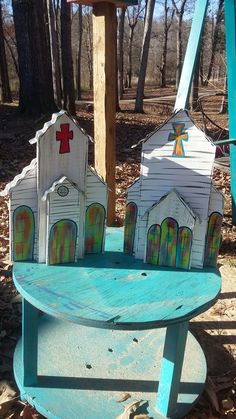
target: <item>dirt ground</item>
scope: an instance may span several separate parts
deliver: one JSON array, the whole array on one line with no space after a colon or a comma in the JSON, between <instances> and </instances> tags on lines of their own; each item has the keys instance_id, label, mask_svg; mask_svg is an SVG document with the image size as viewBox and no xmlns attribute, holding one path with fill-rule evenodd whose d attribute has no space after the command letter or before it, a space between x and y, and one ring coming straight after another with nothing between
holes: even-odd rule
<instances>
[{"instance_id":1,"label":"dirt ground","mask_svg":"<svg viewBox=\"0 0 236 419\"><path fill-rule=\"evenodd\" d=\"M222 231L222 243L219 258L219 265L222 276L222 292L218 301L211 309L194 319L191 323L191 329L203 347L208 363L208 377L205 391L191 413L187 415L185 419L226 418L236 418L236 365L235 361L236 353L235 306L236 260L235 256L236 244L236 228L232 226L231 213L230 186L229 174L214 170L214 181L217 187L225 194L225 213ZM0 198L0 418L43 418L37 412L20 402L14 382L12 367L12 359L14 348L21 331L21 300L12 283L11 272L11 265L8 254L8 215L6 199ZM133 102L126 101L121 103L121 110L117 114L117 155L116 170L117 192L116 225L123 225L126 189L139 174L140 156L141 147L131 148L159 125L171 114L173 107L173 99L157 100L174 94L172 87L165 89L147 89L145 97L156 100L145 102L145 114L133 114ZM17 104L11 105L0 105L0 190L35 157L35 146L30 146L28 140L34 137L36 130L42 128L44 122L50 119L50 114L36 120L20 116L17 111ZM193 112L192 116L196 123L216 140L220 138L227 138L227 114L219 115L221 96L211 96L202 100L203 112L206 112L208 118L204 118L201 111ZM77 118L80 125L93 137L93 113L91 107L84 104L77 104ZM93 145L91 144L89 152L89 162L93 165ZM125 94L125 99L132 99L135 92L131 90ZM226 150L218 149L218 155L223 155ZM88 94L84 99L91 99Z\"/></svg>"}]
</instances>

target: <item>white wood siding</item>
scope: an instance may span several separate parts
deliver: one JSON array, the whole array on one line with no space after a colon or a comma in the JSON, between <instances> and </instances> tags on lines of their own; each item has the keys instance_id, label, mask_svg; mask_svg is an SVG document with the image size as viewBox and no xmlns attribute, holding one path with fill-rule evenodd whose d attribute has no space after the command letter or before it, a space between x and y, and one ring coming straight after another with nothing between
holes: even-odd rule
<instances>
[{"instance_id":1,"label":"white wood siding","mask_svg":"<svg viewBox=\"0 0 236 419\"><path fill-rule=\"evenodd\" d=\"M222 215L223 215L224 207L224 198L221 192L220 192L212 186L211 191L210 199L209 204L209 210L208 212L209 216L214 212L218 212Z\"/></svg>"},{"instance_id":2,"label":"white wood siding","mask_svg":"<svg viewBox=\"0 0 236 419\"><path fill-rule=\"evenodd\" d=\"M107 186L97 174L89 167L87 167L86 186L86 208L93 203L97 202L104 206L104 207L107 212Z\"/></svg>"},{"instance_id":3,"label":"white wood siding","mask_svg":"<svg viewBox=\"0 0 236 419\"><path fill-rule=\"evenodd\" d=\"M64 113L59 115L54 124L50 125L48 129L38 138L37 145L38 169L38 177L39 217L39 243L40 241L39 258L39 262L45 262L46 258L45 250L47 246L46 240L47 234L46 224L47 220L46 214L47 210L46 202L42 202L41 198L46 190L51 186L54 181L64 175L77 184L81 191L85 191L85 176L87 164L87 160L88 138L68 116ZM56 131L61 131L60 125L65 123L69 124L69 130L73 132L73 139L69 141L70 147L70 153L59 154L60 142L56 140Z\"/></svg>"},{"instance_id":4,"label":"white wood siding","mask_svg":"<svg viewBox=\"0 0 236 419\"><path fill-rule=\"evenodd\" d=\"M35 222L35 230L34 253L34 260L37 260L38 246L38 208L37 185L37 172L35 165L31 170L26 173L24 178L17 184L12 189L10 193L10 202L9 206L10 214L10 220L9 224L10 234L10 258L14 257L13 256L13 216L15 209L20 206L25 205L31 208L34 214Z\"/></svg>"},{"instance_id":5,"label":"white wood siding","mask_svg":"<svg viewBox=\"0 0 236 419\"><path fill-rule=\"evenodd\" d=\"M143 258L143 254L142 256L137 256L136 251L139 240L138 231L139 233L140 219L140 211L139 207L140 201L140 178L139 178L135 180L133 184L129 186L127 192L127 196L126 205L130 202L134 202L137 206L138 211L137 212L137 219L135 232L134 245L134 249L135 257L138 258Z\"/></svg>"},{"instance_id":6,"label":"white wood siding","mask_svg":"<svg viewBox=\"0 0 236 419\"><path fill-rule=\"evenodd\" d=\"M64 182L59 184L54 191L48 194L47 207L48 212L47 217L47 237L46 260L48 264L48 247L50 231L53 225L58 221L63 219L67 219L71 220L75 222L77 226L76 253L76 261L78 257L83 257L84 250L83 245L84 228L83 227L84 214L83 195L77 189L73 187L69 181L65 180ZM68 195L64 197L58 196L57 190L61 185L66 186L69 191Z\"/></svg>"},{"instance_id":7,"label":"white wood siding","mask_svg":"<svg viewBox=\"0 0 236 419\"><path fill-rule=\"evenodd\" d=\"M88 166L87 168L86 183L86 193L85 197L86 201L85 203L86 209L92 204L94 203L98 203L102 205L105 209L105 226L106 228L107 211L108 189L107 185L103 181L92 168ZM103 243L103 247L102 251L104 251L105 243L105 228L104 230Z\"/></svg>"},{"instance_id":8,"label":"white wood siding","mask_svg":"<svg viewBox=\"0 0 236 419\"><path fill-rule=\"evenodd\" d=\"M208 216L209 200L212 178L212 172L215 153L215 147L206 137L204 133L195 126L184 110L176 114L159 129L147 138L142 147L140 186L139 220L135 256L138 258L143 258L147 221L147 217L142 218L148 209L174 188L183 198L200 220L195 224L193 245L192 252L192 266L197 267L203 267L204 252L206 229ZM185 123L184 132L188 132L188 141L183 141L185 157L176 157L172 156L174 148L174 141L168 141L169 134L174 132L173 123ZM169 216L168 212L165 217Z\"/></svg>"},{"instance_id":9,"label":"white wood siding","mask_svg":"<svg viewBox=\"0 0 236 419\"><path fill-rule=\"evenodd\" d=\"M172 191L171 193L158 203L151 208L148 215L148 219L147 230L154 224L158 224L160 225L165 218L170 217L174 218L178 223L179 227L183 226L188 227L193 230L195 222L196 217L192 213L191 209L189 209L187 205L185 205L175 192Z\"/></svg>"}]
</instances>

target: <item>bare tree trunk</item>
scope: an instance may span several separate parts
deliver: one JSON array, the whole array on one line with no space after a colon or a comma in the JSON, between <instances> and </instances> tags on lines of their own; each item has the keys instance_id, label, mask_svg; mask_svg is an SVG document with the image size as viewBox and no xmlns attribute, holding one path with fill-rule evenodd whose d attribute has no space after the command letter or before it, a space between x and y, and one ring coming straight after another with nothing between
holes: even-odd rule
<instances>
[{"instance_id":1,"label":"bare tree trunk","mask_svg":"<svg viewBox=\"0 0 236 419\"><path fill-rule=\"evenodd\" d=\"M54 7L52 0L47 0L47 8L49 24L50 46L51 55L52 69L53 84L54 92L54 98L55 102L59 109L60 107L61 109L61 103L62 99L61 94L60 69L60 63L58 47L56 28L56 19Z\"/></svg>"},{"instance_id":2,"label":"bare tree trunk","mask_svg":"<svg viewBox=\"0 0 236 419\"><path fill-rule=\"evenodd\" d=\"M4 34L4 40L12 58L17 76L19 77L19 70L18 63L16 58L15 53L12 47L12 46L6 36Z\"/></svg>"},{"instance_id":3,"label":"bare tree trunk","mask_svg":"<svg viewBox=\"0 0 236 419\"><path fill-rule=\"evenodd\" d=\"M220 25L222 18L223 10L224 0L219 0L215 26L213 34L213 40L212 45L211 56L209 65L208 72L206 79L204 82L204 85L208 85L208 83L211 77L214 63L216 50L219 39L220 34L219 29L220 29Z\"/></svg>"},{"instance_id":4,"label":"bare tree trunk","mask_svg":"<svg viewBox=\"0 0 236 419\"><path fill-rule=\"evenodd\" d=\"M197 60L194 75L191 90L190 100L190 104L191 110L198 111L199 111L199 101L198 103L199 95L199 82L200 64L200 57L198 57Z\"/></svg>"},{"instance_id":5,"label":"bare tree trunk","mask_svg":"<svg viewBox=\"0 0 236 419\"><path fill-rule=\"evenodd\" d=\"M72 55L71 40L71 6L65 0L61 0L61 45L62 63L63 85L63 94L64 108L68 110L72 115L76 115L75 102L74 76Z\"/></svg>"},{"instance_id":6,"label":"bare tree trunk","mask_svg":"<svg viewBox=\"0 0 236 419\"><path fill-rule=\"evenodd\" d=\"M124 30L125 12L125 8L120 8L119 10L118 23L118 72L118 98L121 99L123 98L124 88L124 50L123 46L124 42Z\"/></svg>"},{"instance_id":7,"label":"bare tree trunk","mask_svg":"<svg viewBox=\"0 0 236 419\"><path fill-rule=\"evenodd\" d=\"M0 0L0 73L1 81L2 101L5 102L12 102L12 98L10 88L9 78L8 71L8 67L7 63L5 47L4 40L3 24L2 15L2 0Z\"/></svg>"},{"instance_id":8,"label":"bare tree trunk","mask_svg":"<svg viewBox=\"0 0 236 419\"><path fill-rule=\"evenodd\" d=\"M151 33L155 0L147 0L147 4L145 20L144 29L142 48L141 55L141 60L139 74L137 89L135 107L135 112L143 112L143 101L145 81L147 65L148 61L148 57L150 42Z\"/></svg>"},{"instance_id":9,"label":"bare tree trunk","mask_svg":"<svg viewBox=\"0 0 236 419\"><path fill-rule=\"evenodd\" d=\"M86 47L87 61L89 77L89 89L92 90L93 88L93 52L92 33L92 28L91 30L92 25L92 21L91 14L88 14L87 12L85 21L86 27Z\"/></svg>"},{"instance_id":10,"label":"bare tree trunk","mask_svg":"<svg viewBox=\"0 0 236 419\"><path fill-rule=\"evenodd\" d=\"M178 19L177 32L177 52L176 73L176 90L178 87L181 75L182 67L183 52L182 33L182 28L183 18L186 2L186 0L181 0L181 4L180 4L179 8L178 8L175 0L172 0L172 4L175 11Z\"/></svg>"},{"instance_id":11,"label":"bare tree trunk","mask_svg":"<svg viewBox=\"0 0 236 419\"><path fill-rule=\"evenodd\" d=\"M140 17L145 7L141 7L141 4L142 0L138 0L138 5L127 9L127 14L128 24L130 29L129 33L128 50L128 55L127 76L127 82L128 86L127 87L131 88L132 84L133 60L132 62L133 56L132 58L133 47L134 31Z\"/></svg>"},{"instance_id":12,"label":"bare tree trunk","mask_svg":"<svg viewBox=\"0 0 236 419\"><path fill-rule=\"evenodd\" d=\"M131 26L130 29L129 36L128 53L128 57L127 74L127 80L128 88L131 88L132 86L132 70L133 72L132 63L132 54L133 44L134 30L134 26Z\"/></svg>"},{"instance_id":13,"label":"bare tree trunk","mask_svg":"<svg viewBox=\"0 0 236 419\"><path fill-rule=\"evenodd\" d=\"M224 81L224 90L225 94L222 98L221 105L219 113L222 114L228 113L227 112L228 108L227 103L227 77L225 74Z\"/></svg>"},{"instance_id":14,"label":"bare tree trunk","mask_svg":"<svg viewBox=\"0 0 236 419\"><path fill-rule=\"evenodd\" d=\"M50 54L47 53L50 50L47 27L45 19L46 14L45 4L43 0L13 0L12 2L18 55L20 82L20 89L19 108L22 113L33 115L40 115L49 112L55 111L55 106L53 94L53 90L51 64Z\"/></svg>"},{"instance_id":15,"label":"bare tree trunk","mask_svg":"<svg viewBox=\"0 0 236 419\"><path fill-rule=\"evenodd\" d=\"M160 78L160 87L162 88L166 87L166 75L167 55L168 35L170 27L172 23L174 14L174 9L172 12L169 22L168 21L168 15L169 9L167 0L165 0L164 3L164 28L163 41L163 45L161 61L161 65L159 66L158 66L160 73L161 77Z\"/></svg>"},{"instance_id":16,"label":"bare tree trunk","mask_svg":"<svg viewBox=\"0 0 236 419\"><path fill-rule=\"evenodd\" d=\"M201 86L205 85L204 84L204 36L202 39L202 43L200 53L200 62L199 66L200 78Z\"/></svg>"},{"instance_id":17,"label":"bare tree trunk","mask_svg":"<svg viewBox=\"0 0 236 419\"><path fill-rule=\"evenodd\" d=\"M178 87L181 75L182 67L182 22L183 16L180 15L178 21L177 40L177 61L176 66L177 64L176 73L176 90Z\"/></svg>"},{"instance_id":18,"label":"bare tree trunk","mask_svg":"<svg viewBox=\"0 0 236 419\"><path fill-rule=\"evenodd\" d=\"M78 12L79 18L78 16L79 32L78 53L77 54L77 99L80 100L81 98L81 65L82 47L83 28L82 21L82 6L80 3L78 6Z\"/></svg>"}]
</instances>

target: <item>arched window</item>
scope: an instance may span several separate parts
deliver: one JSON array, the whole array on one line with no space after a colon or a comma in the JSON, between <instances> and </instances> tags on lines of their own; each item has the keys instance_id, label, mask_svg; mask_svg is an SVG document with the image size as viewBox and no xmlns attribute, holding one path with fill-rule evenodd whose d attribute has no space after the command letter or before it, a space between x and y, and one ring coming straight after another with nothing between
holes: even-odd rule
<instances>
[{"instance_id":1,"label":"arched window","mask_svg":"<svg viewBox=\"0 0 236 419\"><path fill-rule=\"evenodd\" d=\"M187 227L180 227L178 231L178 241L177 248L176 267L178 268L185 269L189 269L191 253L192 243L192 231Z\"/></svg>"},{"instance_id":2,"label":"arched window","mask_svg":"<svg viewBox=\"0 0 236 419\"><path fill-rule=\"evenodd\" d=\"M135 231L137 218L137 205L133 202L131 202L127 204L126 209L125 219L124 238L124 253L132 255L133 251L135 235Z\"/></svg>"},{"instance_id":3,"label":"arched window","mask_svg":"<svg viewBox=\"0 0 236 419\"><path fill-rule=\"evenodd\" d=\"M159 260L160 239L161 237L161 228L158 224L154 224L149 228L147 238L146 258L146 262L149 263L154 264L158 264Z\"/></svg>"},{"instance_id":4,"label":"arched window","mask_svg":"<svg viewBox=\"0 0 236 419\"><path fill-rule=\"evenodd\" d=\"M160 248L159 265L174 267L176 266L176 259L177 241L178 229L178 225L177 221L170 217L169 217L164 220L163 221L161 225L161 239Z\"/></svg>"},{"instance_id":5,"label":"arched window","mask_svg":"<svg viewBox=\"0 0 236 419\"><path fill-rule=\"evenodd\" d=\"M70 263L75 261L76 242L77 234L77 226L75 222L71 220L65 219L57 222L53 225L50 231L49 242L48 247L49 245L49 251L48 256L49 264L53 265L55 264Z\"/></svg>"},{"instance_id":6,"label":"arched window","mask_svg":"<svg viewBox=\"0 0 236 419\"><path fill-rule=\"evenodd\" d=\"M97 203L93 203L88 207L86 211L85 232L85 254L92 253L101 253L103 249L103 241L105 225L105 214L106 216L105 208L101 204Z\"/></svg>"},{"instance_id":7,"label":"arched window","mask_svg":"<svg viewBox=\"0 0 236 419\"><path fill-rule=\"evenodd\" d=\"M208 222L208 227L206 240L205 255L205 260L204 262L205 266L210 266L215 267L217 262L217 258L219 250L220 245L221 233L222 218L223 218L221 214L217 212L213 212L210 216Z\"/></svg>"},{"instance_id":8,"label":"arched window","mask_svg":"<svg viewBox=\"0 0 236 419\"><path fill-rule=\"evenodd\" d=\"M35 229L35 223L33 211L30 207L22 205L15 209L13 216L13 261L26 261L33 260L34 247Z\"/></svg>"}]
</instances>

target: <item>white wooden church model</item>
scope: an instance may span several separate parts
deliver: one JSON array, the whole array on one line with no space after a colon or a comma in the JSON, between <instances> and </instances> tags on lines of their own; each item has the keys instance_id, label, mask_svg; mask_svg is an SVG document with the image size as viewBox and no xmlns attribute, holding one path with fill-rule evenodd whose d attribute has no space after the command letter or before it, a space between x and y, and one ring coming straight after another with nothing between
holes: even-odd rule
<instances>
[{"instance_id":1,"label":"white wooden church model","mask_svg":"<svg viewBox=\"0 0 236 419\"><path fill-rule=\"evenodd\" d=\"M148 263L182 269L199 268L206 266L215 266L220 243L220 233L223 210L223 196L212 186L212 176L215 153L215 147L211 140L195 125L186 111L181 110L175 114L158 129L142 141L142 151L140 176L128 190L125 225L124 251L129 254L134 254L135 258L142 259Z\"/></svg>"},{"instance_id":2,"label":"white wooden church model","mask_svg":"<svg viewBox=\"0 0 236 419\"><path fill-rule=\"evenodd\" d=\"M88 146L89 138L78 126L74 120L67 115L65 111L53 114L51 121L45 124L42 130L38 131L34 139L29 142L37 145L37 157L11 182L0 195L10 195L10 249L11 257L14 261L25 260L33 260L50 264L73 262L83 257L85 253L99 253L103 251L107 204L107 186L94 170L88 166Z\"/></svg>"}]
</instances>

